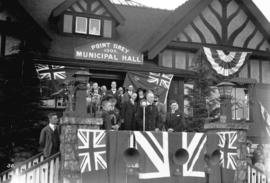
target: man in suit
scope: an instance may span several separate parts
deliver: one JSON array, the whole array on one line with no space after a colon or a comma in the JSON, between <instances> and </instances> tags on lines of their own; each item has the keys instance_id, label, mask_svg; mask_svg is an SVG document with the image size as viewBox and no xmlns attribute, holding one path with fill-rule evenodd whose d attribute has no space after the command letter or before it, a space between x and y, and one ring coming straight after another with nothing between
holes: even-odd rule
<instances>
[{"instance_id":1,"label":"man in suit","mask_svg":"<svg viewBox=\"0 0 270 183\"><path fill-rule=\"evenodd\" d=\"M58 152L59 152L60 140L59 134L59 129L57 125L59 120L56 114L57 113L49 113L48 116L49 124L42 129L40 135L39 143L41 148L43 148L43 154L45 158L47 158Z\"/></svg>"},{"instance_id":2,"label":"man in suit","mask_svg":"<svg viewBox=\"0 0 270 183\"><path fill-rule=\"evenodd\" d=\"M109 130L113 129L112 128L111 117L110 113L112 106L110 105L112 105L110 101L106 100L105 99L102 103L102 116L103 122L102 129Z\"/></svg>"},{"instance_id":3,"label":"man in suit","mask_svg":"<svg viewBox=\"0 0 270 183\"><path fill-rule=\"evenodd\" d=\"M129 101L123 103L121 111L122 125L122 129L125 130L135 130L136 128L135 119L135 115L137 107L137 103L135 101L137 97L137 94L135 93L133 93Z\"/></svg>"},{"instance_id":4,"label":"man in suit","mask_svg":"<svg viewBox=\"0 0 270 183\"><path fill-rule=\"evenodd\" d=\"M111 84L111 89L107 91L107 95L113 96L113 97L117 99L119 94L118 93L117 89L117 85L116 81L112 81Z\"/></svg>"},{"instance_id":5,"label":"man in suit","mask_svg":"<svg viewBox=\"0 0 270 183\"><path fill-rule=\"evenodd\" d=\"M132 94L133 92L134 94L134 89L133 85L129 85L128 88L128 90L124 93L122 103L127 102L128 102Z\"/></svg>"},{"instance_id":6,"label":"man in suit","mask_svg":"<svg viewBox=\"0 0 270 183\"><path fill-rule=\"evenodd\" d=\"M170 109L167 114L166 119L166 129L170 132L180 132L184 130L185 129L185 125L182 120L182 116L180 110L179 112L179 107L177 102L175 100L171 100L173 101L170 101Z\"/></svg>"},{"instance_id":7,"label":"man in suit","mask_svg":"<svg viewBox=\"0 0 270 183\"><path fill-rule=\"evenodd\" d=\"M157 108L154 104L154 96L153 92L149 91L148 91L146 95L146 99L145 116L145 130L148 131L154 131L152 130L158 131L162 129L162 125L159 113ZM137 120L138 130L143 130L143 108L141 105L138 110L137 116Z\"/></svg>"},{"instance_id":8,"label":"man in suit","mask_svg":"<svg viewBox=\"0 0 270 183\"><path fill-rule=\"evenodd\" d=\"M112 81L111 84L111 89L107 91L107 96L109 96L115 98L117 101L116 106L119 110L120 106L120 104L119 93L117 89L117 85L116 81Z\"/></svg>"}]
</instances>

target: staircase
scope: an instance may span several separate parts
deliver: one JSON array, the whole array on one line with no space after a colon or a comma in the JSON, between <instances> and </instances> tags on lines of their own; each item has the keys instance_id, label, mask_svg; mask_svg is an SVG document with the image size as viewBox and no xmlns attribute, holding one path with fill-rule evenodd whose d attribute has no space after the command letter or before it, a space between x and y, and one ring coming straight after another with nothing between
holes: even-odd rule
<instances>
[{"instance_id":1,"label":"staircase","mask_svg":"<svg viewBox=\"0 0 270 183\"><path fill-rule=\"evenodd\" d=\"M48 158L44 160L43 154L41 153L40 153L31 158L24 162L18 165L14 168L8 170L0 174L0 183L55 183L59 182L59 173L60 157L60 153L57 153L49 158Z\"/></svg>"},{"instance_id":2,"label":"staircase","mask_svg":"<svg viewBox=\"0 0 270 183\"><path fill-rule=\"evenodd\" d=\"M267 177L261 170L249 163L248 164L248 176L247 180L248 179L247 183L270 183L270 179L267 179Z\"/></svg>"}]
</instances>

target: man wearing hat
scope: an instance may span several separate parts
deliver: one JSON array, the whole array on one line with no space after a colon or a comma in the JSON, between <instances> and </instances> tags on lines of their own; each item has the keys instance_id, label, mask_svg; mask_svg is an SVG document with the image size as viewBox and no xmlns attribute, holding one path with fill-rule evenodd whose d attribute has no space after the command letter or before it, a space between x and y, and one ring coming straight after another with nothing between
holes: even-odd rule
<instances>
[{"instance_id":1,"label":"man wearing hat","mask_svg":"<svg viewBox=\"0 0 270 183\"><path fill-rule=\"evenodd\" d=\"M166 118L166 129L170 132L179 132L184 130L185 126L185 125L182 120L182 115L180 111L179 112L179 107L177 102L175 100L171 100L170 103L170 109L167 113Z\"/></svg>"}]
</instances>

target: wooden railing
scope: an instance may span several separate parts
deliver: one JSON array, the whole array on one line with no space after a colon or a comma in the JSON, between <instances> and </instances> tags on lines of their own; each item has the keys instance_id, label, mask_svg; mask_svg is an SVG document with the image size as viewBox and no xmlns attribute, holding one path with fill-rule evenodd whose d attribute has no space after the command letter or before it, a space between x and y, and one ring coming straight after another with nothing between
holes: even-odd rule
<instances>
[{"instance_id":1,"label":"wooden railing","mask_svg":"<svg viewBox=\"0 0 270 183\"><path fill-rule=\"evenodd\" d=\"M270 183L270 181L269 176L267 179L267 177L264 173L264 172L260 170L260 169L249 163L248 164L248 174L247 172L248 178L248 182L246 183Z\"/></svg>"},{"instance_id":2,"label":"wooden railing","mask_svg":"<svg viewBox=\"0 0 270 183\"><path fill-rule=\"evenodd\" d=\"M5 181L11 179L12 176L16 174L19 174L36 165L44 160L43 152L38 154L25 161L15 165L15 167L9 169L1 173L0 174L0 183Z\"/></svg>"},{"instance_id":3,"label":"wooden railing","mask_svg":"<svg viewBox=\"0 0 270 183\"><path fill-rule=\"evenodd\" d=\"M22 172L16 173L11 176L8 180L4 180L1 182L6 183L57 183L59 182L60 158L60 153L56 153L56 154L52 156Z\"/></svg>"}]
</instances>

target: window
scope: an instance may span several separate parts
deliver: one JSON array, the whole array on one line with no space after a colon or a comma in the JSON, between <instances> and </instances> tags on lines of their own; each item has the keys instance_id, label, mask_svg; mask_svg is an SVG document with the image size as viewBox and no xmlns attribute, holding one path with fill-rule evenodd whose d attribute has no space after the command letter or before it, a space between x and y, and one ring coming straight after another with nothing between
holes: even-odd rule
<instances>
[{"instance_id":1,"label":"window","mask_svg":"<svg viewBox=\"0 0 270 183\"><path fill-rule=\"evenodd\" d=\"M113 30L113 21L107 18L106 19L101 17L100 19L95 17L95 18L84 17L82 16L77 16L69 14L64 14L63 17L63 26L62 30L64 33L68 33L70 34L74 33L86 35L95 36L101 36L107 38L111 38L113 33L112 28Z\"/></svg>"},{"instance_id":2,"label":"window","mask_svg":"<svg viewBox=\"0 0 270 183\"><path fill-rule=\"evenodd\" d=\"M72 15L64 15L64 19L63 22L64 20L63 27L63 32L68 33L72 33L72 29L73 17Z\"/></svg>"},{"instance_id":3,"label":"window","mask_svg":"<svg viewBox=\"0 0 270 183\"><path fill-rule=\"evenodd\" d=\"M249 106L249 102L248 89L246 88L237 88L237 87L233 89L231 94L232 96L232 119L235 120L239 120L243 119L248 120L250 119Z\"/></svg>"},{"instance_id":4,"label":"window","mask_svg":"<svg viewBox=\"0 0 270 183\"><path fill-rule=\"evenodd\" d=\"M87 32L87 18L83 17L76 17L76 23L75 32L78 33L86 34Z\"/></svg>"},{"instance_id":5,"label":"window","mask_svg":"<svg viewBox=\"0 0 270 183\"><path fill-rule=\"evenodd\" d=\"M89 21L89 34L92 35L101 35L101 29L100 24L101 26L101 20L97 19L94 19L90 18Z\"/></svg>"},{"instance_id":6,"label":"window","mask_svg":"<svg viewBox=\"0 0 270 183\"><path fill-rule=\"evenodd\" d=\"M110 20L104 20L104 37L108 37L108 38L112 37L112 21Z\"/></svg>"}]
</instances>

